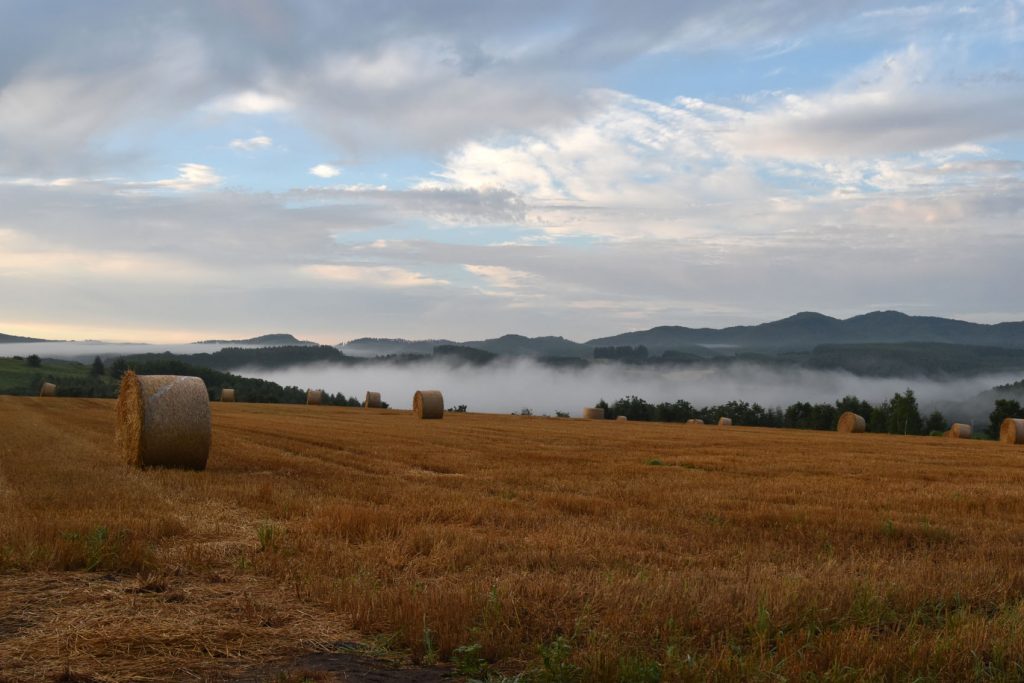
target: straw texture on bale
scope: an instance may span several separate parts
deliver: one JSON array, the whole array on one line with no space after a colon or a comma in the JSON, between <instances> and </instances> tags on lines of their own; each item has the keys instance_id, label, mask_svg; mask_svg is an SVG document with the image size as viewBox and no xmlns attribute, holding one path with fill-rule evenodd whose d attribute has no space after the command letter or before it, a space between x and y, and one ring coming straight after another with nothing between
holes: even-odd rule
<instances>
[{"instance_id":1,"label":"straw texture on bale","mask_svg":"<svg viewBox=\"0 0 1024 683\"><path fill-rule=\"evenodd\" d=\"M582 414L582 419L598 419L596 420L604 419L605 415L605 412L603 408L588 407L583 409Z\"/></svg>"},{"instance_id":2,"label":"straw texture on bale","mask_svg":"<svg viewBox=\"0 0 1024 683\"><path fill-rule=\"evenodd\" d=\"M309 389L307 392L307 399L306 401L307 405L321 405L323 397L323 390L316 390Z\"/></svg>"},{"instance_id":3,"label":"straw texture on bale","mask_svg":"<svg viewBox=\"0 0 1024 683\"><path fill-rule=\"evenodd\" d=\"M42 384L39 395L41 397L55 397L57 394L57 387L55 384L47 382Z\"/></svg>"},{"instance_id":4,"label":"straw texture on bale","mask_svg":"<svg viewBox=\"0 0 1024 683\"><path fill-rule=\"evenodd\" d=\"M968 439L972 437L972 429L971 425L960 423L954 423L946 434L947 438Z\"/></svg>"},{"instance_id":5,"label":"straw texture on bale","mask_svg":"<svg viewBox=\"0 0 1024 683\"><path fill-rule=\"evenodd\" d=\"M1005 418L1001 425L1000 432L1000 441L1006 444L1015 445L1024 444L1024 419L1014 418Z\"/></svg>"},{"instance_id":6,"label":"straw texture on bale","mask_svg":"<svg viewBox=\"0 0 1024 683\"><path fill-rule=\"evenodd\" d=\"M228 388L223 388L221 394L221 402L235 402L235 390Z\"/></svg>"},{"instance_id":7,"label":"straw texture on bale","mask_svg":"<svg viewBox=\"0 0 1024 683\"><path fill-rule=\"evenodd\" d=\"M616 419L618 421L628 421L628 417L623 415L619 415L621 416L617 416Z\"/></svg>"},{"instance_id":8,"label":"straw texture on bale","mask_svg":"<svg viewBox=\"0 0 1024 683\"><path fill-rule=\"evenodd\" d=\"M382 404L381 398L381 394L378 392L367 391L363 406L367 408L381 408Z\"/></svg>"},{"instance_id":9,"label":"straw texture on bale","mask_svg":"<svg viewBox=\"0 0 1024 683\"><path fill-rule=\"evenodd\" d=\"M152 466L200 470L205 469L211 443L211 413L207 388L202 379L195 377L163 375L138 376L130 370L122 378L116 409L116 440L127 463L140 468Z\"/></svg>"},{"instance_id":10,"label":"straw texture on bale","mask_svg":"<svg viewBox=\"0 0 1024 683\"><path fill-rule=\"evenodd\" d=\"M720 417L718 422L718 426L732 426L733 422L731 418L725 417Z\"/></svg>"},{"instance_id":11,"label":"straw texture on bale","mask_svg":"<svg viewBox=\"0 0 1024 683\"><path fill-rule=\"evenodd\" d=\"M703 425L704 423L702 419L701 419L689 419L686 424Z\"/></svg>"},{"instance_id":12,"label":"straw texture on bale","mask_svg":"<svg viewBox=\"0 0 1024 683\"><path fill-rule=\"evenodd\" d=\"M444 403L442 393L436 390L421 390L415 392L413 400L413 411L415 415L421 419L441 419L444 415Z\"/></svg>"},{"instance_id":13,"label":"straw texture on bale","mask_svg":"<svg viewBox=\"0 0 1024 683\"><path fill-rule=\"evenodd\" d=\"M837 427L837 431L843 433L864 433L866 430L866 422L863 417L853 412L847 411L840 416Z\"/></svg>"}]
</instances>

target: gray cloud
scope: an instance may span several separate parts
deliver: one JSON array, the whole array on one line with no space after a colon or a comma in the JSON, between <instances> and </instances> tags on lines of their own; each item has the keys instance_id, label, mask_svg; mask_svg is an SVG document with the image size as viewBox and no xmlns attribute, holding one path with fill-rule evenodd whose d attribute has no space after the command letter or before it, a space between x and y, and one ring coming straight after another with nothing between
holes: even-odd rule
<instances>
[{"instance_id":1,"label":"gray cloud","mask_svg":"<svg viewBox=\"0 0 1024 683\"><path fill-rule=\"evenodd\" d=\"M490 3L454 0L427 3L331 2L326 0L229 2L138 3L122 0L86 5L68 0L41 4L28 0L10 0L0 10L0 143L6 151L0 161L0 175L72 174L127 161L123 156L112 160L105 143L118 126L129 124L155 131L164 121L220 99L248 92L287 100L294 116L330 138L349 154L374 155L383 149L412 147L438 152L471 138L563 121L594 106L585 93L600 69L620 64L656 49L698 51L722 48L725 26L734 45L773 44L815 24L855 14L858 5L780 0L756 4L741 2L667 2L583 1L554 4L534 0Z\"/></svg>"}]
</instances>

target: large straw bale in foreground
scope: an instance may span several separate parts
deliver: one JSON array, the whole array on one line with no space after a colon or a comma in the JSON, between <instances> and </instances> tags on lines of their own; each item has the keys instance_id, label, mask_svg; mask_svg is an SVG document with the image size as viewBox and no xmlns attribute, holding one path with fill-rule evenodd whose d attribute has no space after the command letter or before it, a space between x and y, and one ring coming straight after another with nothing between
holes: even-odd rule
<instances>
[{"instance_id":1,"label":"large straw bale in foreground","mask_svg":"<svg viewBox=\"0 0 1024 683\"><path fill-rule=\"evenodd\" d=\"M318 390L309 389L307 392L307 405L321 405L323 398L323 390Z\"/></svg>"},{"instance_id":2,"label":"large straw bale in foreground","mask_svg":"<svg viewBox=\"0 0 1024 683\"><path fill-rule=\"evenodd\" d=\"M221 402L235 402L235 390L230 388L223 388L221 394Z\"/></svg>"},{"instance_id":3,"label":"large straw bale in foreground","mask_svg":"<svg viewBox=\"0 0 1024 683\"><path fill-rule=\"evenodd\" d=\"M950 438L965 439L971 438L972 434L972 429L971 425L960 423L954 423L946 433L946 436Z\"/></svg>"},{"instance_id":4,"label":"large straw bale in foreground","mask_svg":"<svg viewBox=\"0 0 1024 683\"><path fill-rule=\"evenodd\" d=\"M727 417L720 417L718 422L718 426L725 427L734 425L732 419Z\"/></svg>"},{"instance_id":5,"label":"large straw bale in foreground","mask_svg":"<svg viewBox=\"0 0 1024 683\"><path fill-rule=\"evenodd\" d=\"M866 422L863 417L853 412L847 411L840 416L837 427L837 431L843 433L864 433L866 430Z\"/></svg>"},{"instance_id":6,"label":"large straw bale in foreground","mask_svg":"<svg viewBox=\"0 0 1024 683\"><path fill-rule=\"evenodd\" d=\"M583 409L582 414L582 419L595 419L600 420L605 418L605 412L603 408L589 407Z\"/></svg>"},{"instance_id":7,"label":"large straw bale in foreground","mask_svg":"<svg viewBox=\"0 0 1024 683\"><path fill-rule=\"evenodd\" d=\"M211 443L211 414L207 389L202 379L196 377L161 375L139 376L130 370L122 378L116 409L116 439L128 465L140 467L154 466L200 470L205 469Z\"/></svg>"},{"instance_id":8,"label":"large straw bale in foreground","mask_svg":"<svg viewBox=\"0 0 1024 683\"><path fill-rule=\"evenodd\" d=\"M382 406L381 394L379 392L367 391L363 406L367 408L381 408Z\"/></svg>"},{"instance_id":9,"label":"large straw bale in foreground","mask_svg":"<svg viewBox=\"0 0 1024 683\"><path fill-rule=\"evenodd\" d=\"M53 397L57 396L57 387L55 384L47 382L42 384L39 395L41 397Z\"/></svg>"},{"instance_id":10,"label":"large straw bale in foreground","mask_svg":"<svg viewBox=\"0 0 1024 683\"><path fill-rule=\"evenodd\" d=\"M1016 445L1024 444L1024 419L1014 418L1005 418L1001 425L1000 432L1000 441L1005 444Z\"/></svg>"},{"instance_id":11,"label":"large straw bale in foreground","mask_svg":"<svg viewBox=\"0 0 1024 683\"><path fill-rule=\"evenodd\" d=\"M423 390L415 392L413 403L413 411L416 416L422 419L441 419L444 415L444 403L442 393L436 390Z\"/></svg>"},{"instance_id":12,"label":"large straw bale in foreground","mask_svg":"<svg viewBox=\"0 0 1024 683\"><path fill-rule=\"evenodd\" d=\"M616 417L617 422L618 421L628 421L628 417L624 415L620 415Z\"/></svg>"}]
</instances>

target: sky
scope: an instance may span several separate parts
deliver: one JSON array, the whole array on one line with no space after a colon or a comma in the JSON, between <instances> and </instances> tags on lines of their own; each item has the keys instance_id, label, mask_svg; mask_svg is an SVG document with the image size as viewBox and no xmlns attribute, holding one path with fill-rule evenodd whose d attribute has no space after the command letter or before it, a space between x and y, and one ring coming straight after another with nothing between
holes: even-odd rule
<instances>
[{"instance_id":1,"label":"sky","mask_svg":"<svg viewBox=\"0 0 1024 683\"><path fill-rule=\"evenodd\" d=\"M508 334L560 335L579 340L666 324L716 327L767 321L810 309L839 317L886 309L986 322L1024 319L1024 0L906 4L822 0L566 1L208 0L167 3L0 0L0 332L46 338L173 342L285 332L330 344L363 336L470 339Z\"/></svg>"}]
</instances>

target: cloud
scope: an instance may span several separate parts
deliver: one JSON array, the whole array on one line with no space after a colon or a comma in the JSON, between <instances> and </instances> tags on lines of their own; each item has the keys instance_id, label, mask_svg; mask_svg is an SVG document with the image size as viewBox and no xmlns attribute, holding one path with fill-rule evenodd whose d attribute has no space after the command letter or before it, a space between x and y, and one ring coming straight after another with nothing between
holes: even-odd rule
<instances>
[{"instance_id":1,"label":"cloud","mask_svg":"<svg viewBox=\"0 0 1024 683\"><path fill-rule=\"evenodd\" d=\"M392 287L403 288L448 285L446 280L428 277L420 273L393 266L358 265L314 264L303 266L300 270L304 273L318 279L370 288L383 287Z\"/></svg>"},{"instance_id":2,"label":"cloud","mask_svg":"<svg viewBox=\"0 0 1024 683\"><path fill-rule=\"evenodd\" d=\"M335 177L341 174L341 170L335 166L328 164L322 163L316 165L309 169L309 173L318 177L327 179Z\"/></svg>"},{"instance_id":3,"label":"cloud","mask_svg":"<svg viewBox=\"0 0 1024 683\"><path fill-rule=\"evenodd\" d=\"M229 144L230 148L241 151L253 151L270 148L273 144L272 138L262 135L244 139L234 139Z\"/></svg>"},{"instance_id":4,"label":"cloud","mask_svg":"<svg viewBox=\"0 0 1024 683\"><path fill-rule=\"evenodd\" d=\"M857 16L867 3L778 1L754 6L740 0L683 3L655 0L641 9L626 0L571 0L556 6L537 0L486 6L467 0L444 3L412 3L383 12L373 0L359 0L341 5L310 0L295 3L269 0L241 15L223 2L170 6L113 0L86 12L74 0L59 0L45 9L27 0L8 1L0 30L0 143L5 150L0 173L25 176L58 172L63 175L99 168L117 160L107 142L128 127L143 141L169 123L195 116L261 116L283 114L350 155L364 157L410 150L440 153L469 140L565 122L585 112L590 103L586 93L606 71L658 52L689 53L777 46L821 25Z\"/></svg>"},{"instance_id":5,"label":"cloud","mask_svg":"<svg viewBox=\"0 0 1024 683\"><path fill-rule=\"evenodd\" d=\"M176 178L159 180L146 183L130 184L135 187L152 187L167 188L179 191L193 191L212 188L220 184L223 179L217 175L213 168L207 165L195 163L187 163L178 167L179 174Z\"/></svg>"},{"instance_id":6,"label":"cloud","mask_svg":"<svg viewBox=\"0 0 1024 683\"><path fill-rule=\"evenodd\" d=\"M221 114L232 114L255 115L284 112L292 109L294 105L283 97L255 91L248 91L219 97L203 107L209 111Z\"/></svg>"}]
</instances>

